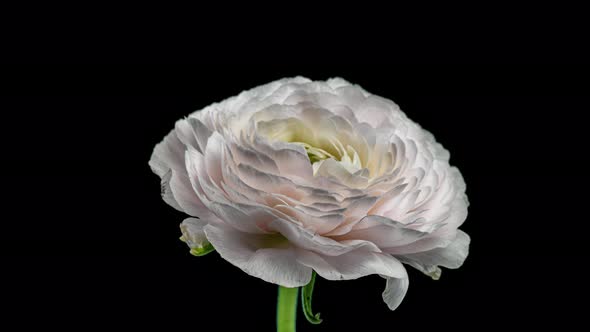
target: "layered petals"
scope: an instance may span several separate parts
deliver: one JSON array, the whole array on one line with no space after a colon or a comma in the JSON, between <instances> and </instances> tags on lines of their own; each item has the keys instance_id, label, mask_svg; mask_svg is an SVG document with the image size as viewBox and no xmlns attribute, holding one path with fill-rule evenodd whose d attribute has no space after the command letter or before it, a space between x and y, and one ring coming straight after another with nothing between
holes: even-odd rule
<instances>
[{"instance_id":1,"label":"layered petals","mask_svg":"<svg viewBox=\"0 0 590 332\"><path fill-rule=\"evenodd\" d=\"M251 275L286 287L303 286L309 282L313 271L329 280L355 279L374 273L387 279L383 299L391 310L398 307L408 290L409 280L403 264L411 266L436 279L440 277L440 267L459 268L468 256L470 237L458 228L466 220L468 205L465 183L458 169L449 164L449 152L436 142L433 135L409 119L393 101L374 95L340 78L314 82L302 77L279 80L247 91L219 103L215 103L176 122L174 129L155 148L148 165L160 177L163 201L191 216L181 223L182 238L191 249L201 250L210 244L226 260Z\"/></svg>"}]
</instances>

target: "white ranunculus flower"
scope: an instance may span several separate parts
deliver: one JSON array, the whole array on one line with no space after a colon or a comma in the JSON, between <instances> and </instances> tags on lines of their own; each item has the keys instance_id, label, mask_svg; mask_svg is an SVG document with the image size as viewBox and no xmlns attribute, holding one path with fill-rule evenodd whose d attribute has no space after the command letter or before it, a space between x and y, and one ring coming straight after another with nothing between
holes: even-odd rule
<instances>
[{"instance_id":1,"label":"white ranunculus flower","mask_svg":"<svg viewBox=\"0 0 590 332\"><path fill-rule=\"evenodd\" d=\"M426 131L406 117L394 102L374 95L339 78L319 82L297 77L272 82L211 105L176 122L175 128L154 150L150 163L152 170L162 178L162 196L167 203L191 216L182 223L183 239L197 254L212 244L222 257L252 276L287 287L303 286L309 282L313 270L328 280L354 279L371 274L379 274L387 279L383 298L392 311L399 305L408 288L408 276L402 262L436 279L441 275L440 266L450 268L460 267L468 254L469 236L457 228L466 220L468 203L463 179L458 169L449 165L449 153Z\"/></svg>"}]
</instances>

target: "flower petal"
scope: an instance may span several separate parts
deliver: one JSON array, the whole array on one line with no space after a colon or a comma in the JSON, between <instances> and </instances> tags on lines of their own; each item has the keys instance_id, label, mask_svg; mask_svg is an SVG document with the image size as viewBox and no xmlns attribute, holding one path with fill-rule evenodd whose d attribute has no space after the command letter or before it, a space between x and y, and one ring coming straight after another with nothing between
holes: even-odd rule
<instances>
[{"instance_id":1,"label":"flower petal","mask_svg":"<svg viewBox=\"0 0 590 332\"><path fill-rule=\"evenodd\" d=\"M465 232L458 230L455 240L445 247L437 248L428 251L396 256L405 263L410 265L437 280L440 276L440 270L438 266L454 269L458 268L462 265L468 254L469 250L470 238Z\"/></svg>"},{"instance_id":2,"label":"flower petal","mask_svg":"<svg viewBox=\"0 0 590 332\"><path fill-rule=\"evenodd\" d=\"M170 169L181 171L185 169L184 162L184 152L185 148L183 143L177 137L175 130L172 130L164 139L164 140L155 146L149 162L152 171L162 178Z\"/></svg>"},{"instance_id":3,"label":"flower petal","mask_svg":"<svg viewBox=\"0 0 590 332\"><path fill-rule=\"evenodd\" d=\"M401 278L394 278L390 277L387 278L386 287L382 295L384 301L388 306L390 310L395 310L401 303L407 292L409 284L409 277Z\"/></svg>"},{"instance_id":4,"label":"flower petal","mask_svg":"<svg viewBox=\"0 0 590 332\"><path fill-rule=\"evenodd\" d=\"M195 133L190 123L187 119L180 119L175 124L175 128L178 139L186 146L191 146L196 149L202 152L199 147L196 137Z\"/></svg>"},{"instance_id":5,"label":"flower petal","mask_svg":"<svg viewBox=\"0 0 590 332\"><path fill-rule=\"evenodd\" d=\"M193 189L193 188L187 175L180 172L172 171L172 173L169 184L173 196L175 200L185 213L195 217L206 218L210 216L211 212L206 208Z\"/></svg>"},{"instance_id":6,"label":"flower petal","mask_svg":"<svg viewBox=\"0 0 590 332\"><path fill-rule=\"evenodd\" d=\"M161 177L162 196L165 202L178 210L182 211L192 216L207 217L210 213L195 193L188 179L185 162L185 146L178 138L175 129L167 135L163 141L156 146L151 157L149 164L153 171Z\"/></svg>"},{"instance_id":7,"label":"flower petal","mask_svg":"<svg viewBox=\"0 0 590 332\"><path fill-rule=\"evenodd\" d=\"M383 251L392 254L396 256L401 255L417 253L432 250L436 248L445 247L449 245L453 241L447 237L427 236L412 243L402 246L390 248L382 248Z\"/></svg>"},{"instance_id":8,"label":"flower petal","mask_svg":"<svg viewBox=\"0 0 590 332\"><path fill-rule=\"evenodd\" d=\"M304 227L321 235L327 233L337 227L344 220L344 216L341 214L326 214L322 216L315 216L306 212L300 208L288 206L288 205L281 204L273 207L277 210L295 219L302 223Z\"/></svg>"},{"instance_id":9,"label":"flower petal","mask_svg":"<svg viewBox=\"0 0 590 332\"><path fill-rule=\"evenodd\" d=\"M347 199L342 202L350 201L344 213L346 217L345 221L339 226L325 235L330 236L335 236L347 234L354 226L361 222L378 198L370 196L366 196L362 197L355 197L351 199Z\"/></svg>"},{"instance_id":10,"label":"flower petal","mask_svg":"<svg viewBox=\"0 0 590 332\"><path fill-rule=\"evenodd\" d=\"M384 275L390 277L402 278L407 276L406 271L401 262L392 256L387 254L366 251L361 249L358 249L339 256L329 256L320 254L306 250L299 250L298 255L298 261L303 264L314 269L319 275L329 280L343 280L356 279L367 275L376 274Z\"/></svg>"},{"instance_id":11,"label":"flower petal","mask_svg":"<svg viewBox=\"0 0 590 332\"><path fill-rule=\"evenodd\" d=\"M381 250L371 242L362 240L358 240L336 241L330 238L321 236L314 233L291 221L280 219L278 218L268 225L268 228L281 234L297 247L305 249L328 256L339 256L355 250L360 250L376 252L381 252Z\"/></svg>"},{"instance_id":12,"label":"flower petal","mask_svg":"<svg viewBox=\"0 0 590 332\"><path fill-rule=\"evenodd\" d=\"M359 121L363 121L369 123L373 128L388 127L394 127L401 121L397 121L400 117L401 112L397 104L390 100L373 95L371 95L364 99L355 111L355 115Z\"/></svg>"},{"instance_id":13,"label":"flower petal","mask_svg":"<svg viewBox=\"0 0 590 332\"><path fill-rule=\"evenodd\" d=\"M162 198L165 202L179 211L184 212L182 208L175 199L171 189L170 186L170 181L174 172L170 168L167 173L161 178L161 194Z\"/></svg>"},{"instance_id":14,"label":"flower petal","mask_svg":"<svg viewBox=\"0 0 590 332\"><path fill-rule=\"evenodd\" d=\"M404 227L404 225L384 217L373 215L368 216L364 217L361 223L367 223L373 226L364 228L354 229L344 235L332 237L336 240L348 240L357 239L370 241L381 248L390 248L403 246L415 242L428 234Z\"/></svg>"},{"instance_id":15,"label":"flower petal","mask_svg":"<svg viewBox=\"0 0 590 332\"><path fill-rule=\"evenodd\" d=\"M240 232L232 228L219 225L208 224L204 229L206 235L217 251L222 257L248 274L272 283L287 287L300 287L310 282L312 269L297 262L295 249L281 236L276 234L251 234Z\"/></svg>"},{"instance_id":16,"label":"flower petal","mask_svg":"<svg viewBox=\"0 0 590 332\"><path fill-rule=\"evenodd\" d=\"M207 144L209 138L212 134L211 130L200 121L200 120L193 117L188 117L188 121L191 126L194 133L197 144L197 148L200 152L204 152L206 148Z\"/></svg>"}]
</instances>

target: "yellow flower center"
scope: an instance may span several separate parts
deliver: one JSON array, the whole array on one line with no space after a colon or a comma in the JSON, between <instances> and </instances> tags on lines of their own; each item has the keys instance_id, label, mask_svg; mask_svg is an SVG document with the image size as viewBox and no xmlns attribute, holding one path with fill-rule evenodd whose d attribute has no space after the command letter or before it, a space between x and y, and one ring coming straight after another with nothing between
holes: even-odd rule
<instances>
[{"instance_id":1,"label":"yellow flower center","mask_svg":"<svg viewBox=\"0 0 590 332\"><path fill-rule=\"evenodd\" d=\"M314 128L314 125L307 124L298 119L288 118L290 119L277 119L260 122L257 127L264 135L272 139L295 144L302 146L306 151L313 169L315 175L324 161L331 159L335 160L345 169L352 174L362 169L363 167L360 155L352 146L348 144L344 145L338 137L338 133L331 130L324 131L320 128Z\"/></svg>"},{"instance_id":2,"label":"yellow flower center","mask_svg":"<svg viewBox=\"0 0 590 332\"><path fill-rule=\"evenodd\" d=\"M350 146L345 147L337 140L332 143L332 147L337 151L336 156L322 148L316 147L304 142L290 142L292 143L300 145L304 147L307 153L314 170L314 175L316 174L323 161L327 159L333 159L337 161L350 173L354 173L362 168L361 160L357 152Z\"/></svg>"}]
</instances>

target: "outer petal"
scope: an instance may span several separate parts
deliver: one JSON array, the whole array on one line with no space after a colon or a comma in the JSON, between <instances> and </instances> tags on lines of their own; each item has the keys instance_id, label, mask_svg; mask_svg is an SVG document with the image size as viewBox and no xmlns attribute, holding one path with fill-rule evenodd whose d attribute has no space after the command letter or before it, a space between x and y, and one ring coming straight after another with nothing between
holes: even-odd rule
<instances>
[{"instance_id":1,"label":"outer petal","mask_svg":"<svg viewBox=\"0 0 590 332\"><path fill-rule=\"evenodd\" d=\"M193 190L187 175L184 156L186 147L178 138L175 130L172 130L161 143L156 146L152 154L149 164L153 172L160 176L161 180L161 191L164 201L173 207L192 216L205 217L210 216L210 213L202 203Z\"/></svg>"},{"instance_id":2,"label":"outer petal","mask_svg":"<svg viewBox=\"0 0 590 332\"><path fill-rule=\"evenodd\" d=\"M198 151L203 152L205 151L208 139L212 134L211 130L207 127L198 119L190 116L187 120L189 122L195 137L196 143L196 147Z\"/></svg>"},{"instance_id":3,"label":"outer petal","mask_svg":"<svg viewBox=\"0 0 590 332\"><path fill-rule=\"evenodd\" d=\"M302 223L304 227L305 227L319 234L324 234L332 230L340 225L344 219L344 216L341 214L326 214L322 216L317 217L305 212L304 210L296 207L292 207L287 205L276 205L274 208L282 212L286 215L290 216Z\"/></svg>"},{"instance_id":4,"label":"outer petal","mask_svg":"<svg viewBox=\"0 0 590 332\"><path fill-rule=\"evenodd\" d=\"M397 121L400 117L400 111L398 106L393 101L373 95L371 95L364 99L355 111L355 115L359 121L363 121L369 123L373 128L388 127L393 127L401 121Z\"/></svg>"},{"instance_id":5,"label":"outer petal","mask_svg":"<svg viewBox=\"0 0 590 332\"><path fill-rule=\"evenodd\" d=\"M184 212L192 216L203 218L208 218L212 215L203 204L194 191L186 173L177 172L172 170L172 175L169 184L170 190L175 200Z\"/></svg>"},{"instance_id":6,"label":"outer petal","mask_svg":"<svg viewBox=\"0 0 590 332\"><path fill-rule=\"evenodd\" d=\"M447 246L443 248L436 248L428 251L410 254L396 256L401 260L435 279L440 278L440 270L437 266L441 266L453 269L458 268L462 265L468 254L469 250L470 237L464 232L458 229L456 239Z\"/></svg>"},{"instance_id":7,"label":"outer petal","mask_svg":"<svg viewBox=\"0 0 590 332\"><path fill-rule=\"evenodd\" d=\"M390 310L395 310L399 306L406 294L409 284L409 278L392 278L387 278L386 287L382 295L384 301L388 306Z\"/></svg>"},{"instance_id":8,"label":"outer petal","mask_svg":"<svg viewBox=\"0 0 590 332\"><path fill-rule=\"evenodd\" d=\"M387 254L364 251L365 250L357 250L338 256L330 256L318 254L311 251L304 250L300 250L298 256L298 261L303 264L312 268L321 276L329 280L345 280L354 279L373 274L378 274L390 277L401 278L407 277L406 271L402 264L395 258Z\"/></svg>"},{"instance_id":9,"label":"outer petal","mask_svg":"<svg viewBox=\"0 0 590 332\"><path fill-rule=\"evenodd\" d=\"M364 228L353 229L349 233L339 236L333 238L337 240L344 240L357 239L370 241L381 248L386 248L403 246L417 241L427 234L419 231L407 228L402 224L385 217L374 215L365 216L361 222L372 226Z\"/></svg>"},{"instance_id":10,"label":"outer petal","mask_svg":"<svg viewBox=\"0 0 590 332\"><path fill-rule=\"evenodd\" d=\"M172 170L168 170L161 178L161 194L162 198L165 202L179 211L184 212L182 208L178 203L174 197L173 193L171 189L170 184L173 174Z\"/></svg>"},{"instance_id":11,"label":"outer petal","mask_svg":"<svg viewBox=\"0 0 590 332\"><path fill-rule=\"evenodd\" d=\"M282 236L275 234L264 235L260 234L250 234L237 231L233 228L208 224L204 229L206 235L217 251L222 257L245 272L251 275L272 283L287 287L298 287L308 284L311 278L312 269L297 262L295 249Z\"/></svg>"},{"instance_id":12,"label":"outer petal","mask_svg":"<svg viewBox=\"0 0 590 332\"><path fill-rule=\"evenodd\" d=\"M179 140L186 146L191 146L194 148L199 149L198 143L196 139L196 133L187 118L176 121L175 126L176 134Z\"/></svg>"},{"instance_id":13,"label":"outer petal","mask_svg":"<svg viewBox=\"0 0 590 332\"><path fill-rule=\"evenodd\" d=\"M293 222L281 219L277 219L269 224L269 229L280 233L291 243L300 248L319 253L325 256L340 256L359 249L369 252L381 252L381 250L371 242L362 240L354 240L336 241L330 238L317 235L306 229L302 228L302 225L298 225Z\"/></svg>"},{"instance_id":14,"label":"outer petal","mask_svg":"<svg viewBox=\"0 0 590 332\"><path fill-rule=\"evenodd\" d=\"M434 249L448 246L452 241L452 239L445 237L431 237L429 236L407 245L398 247L390 248L380 248L385 252L389 253L397 257L401 255L411 254L429 251Z\"/></svg>"},{"instance_id":15,"label":"outer petal","mask_svg":"<svg viewBox=\"0 0 590 332\"><path fill-rule=\"evenodd\" d=\"M181 171L185 169L184 162L184 146L177 136L175 130L172 130L164 139L164 140L155 146L149 162L152 171L162 178L170 169Z\"/></svg>"}]
</instances>

